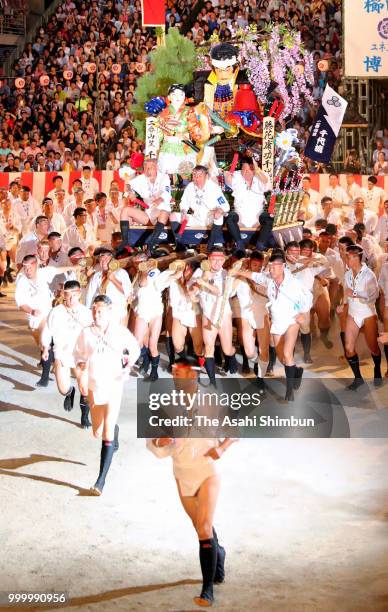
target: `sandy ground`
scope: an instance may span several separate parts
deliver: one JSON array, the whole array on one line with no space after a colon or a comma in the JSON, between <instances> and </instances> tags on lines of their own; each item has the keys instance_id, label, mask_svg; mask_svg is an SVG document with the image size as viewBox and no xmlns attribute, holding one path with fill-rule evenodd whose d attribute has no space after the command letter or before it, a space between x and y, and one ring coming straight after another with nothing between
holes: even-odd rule
<instances>
[{"instance_id":1,"label":"sandy ground","mask_svg":"<svg viewBox=\"0 0 388 612\"><path fill-rule=\"evenodd\" d=\"M115 457L102 498L88 497L88 487L97 479L100 443L78 427L79 416L78 403L70 414L64 412L53 381L47 389L37 389L37 351L10 296L0 302L0 509L0 591L69 591L69 606L76 610L127 611L189 611L195 608L192 598L200 591L200 575L196 537L190 524L179 504L169 459L161 461L146 451L144 441L136 439L135 377L127 381L120 419L121 448ZM215 523L220 539L227 549L227 581L216 589L215 609L226 611L255 610L266 611L388 611L388 478L387 474L388 444L386 438L326 439L240 440L222 459L223 482ZM310 371L323 375L350 376L338 359L339 345L329 352L315 339L313 346L314 365Z\"/></svg>"}]
</instances>

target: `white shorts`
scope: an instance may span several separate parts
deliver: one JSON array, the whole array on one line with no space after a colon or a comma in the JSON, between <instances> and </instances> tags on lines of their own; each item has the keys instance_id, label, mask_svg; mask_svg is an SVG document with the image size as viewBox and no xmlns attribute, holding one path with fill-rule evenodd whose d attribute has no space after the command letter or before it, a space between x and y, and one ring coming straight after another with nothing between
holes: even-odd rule
<instances>
[{"instance_id":1,"label":"white shorts","mask_svg":"<svg viewBox=\"0 0 388 612\"><path fill-rule=\"evenodd\" d=\"M357 326L361 329L363 326L366 319L372 317L376 315L376 311L375 307L367 304L358 303L350 300L349 305L348 315L352 317Z\"/></svg>"},{"instance_id":2,"label":"white shorts","mask_svg":"<svg viewBox=\"0 0 388 612\"><path fill-rule=\"evenodd\" d=\"M187 227L195 227L207 229L214 223L214 225L218 225L222 226L224 222L224 218L223 216L218 219L214 219L210 210L209 213L206 217L199 218L191 214L186 215L187 221ZM182 217L182 213L174 213L177 222L181 222Z\"/></svg>"},{"instance_id":3,"label":"white shorts","mask_svg":"<svg viewBox=\"0 0 388 612\"><path fill-rule=\"evenodd\" d=\"M280 336L284 334L290 326L296 324L295 318L292 318L288 319L278 320L272 321L270 332L270 333L276 335L280 335Z\"/></svg>"},{"instance_id":4,"label":"white shorts","mask_svg":"<svg viewBox=\"0 0 388 612\"><path fill-rule=\"evenodd\" d=\"M146 209L144 211L152 224L155 224L159 215L160 212L164 211L168 213L169 215L171 212L171 208L168 204L164 203L163 203L155 207L153 206Z\"/></svg>"},{"instance_id":5,"label":"white shorts","mask_svg":"<svg viewBox=\"0 0 388 612\"><path fill-rule=\"evenodd\" d=\"M102 405L110 403L121 403L122 394L123 390L123 381L121 380L119 381L115 380L104 386L96 386L96 388L92 390L93 398L95 405Z\"/></svg>"},{"instance_id":6,"label":"white shorts","mask_svg":"<svg viewBox=\"0 0 388 612\"><path fill-rule=\"evenodd\" d=\"M38 329L41 323L48 314L49 313L44 313L40 315L39 316L27 315L28 319L28 324L29 328L33 331Z\"/></svg>"},{"instance_id":7,"label":"white shorts","mask_svg":"<svg viewBox=\"0 0 388 612\"><path fill-rule=\"evenodd\" d=\"M71 368L75 368L76 365L74 360L73 353L72 351L67 349L63 347L56 347L54 344L54 359L60 361L63 366L66 367Z\"/></svg>"},{"instance_id":8,"label":"white shorts","mask_svg":"<svg viewBox=\"0 0 388 612\"><path fill-rule=\"evenodd\" d=\"M249 309L245 308L241 310L241 318L246 320L249 324L252 329L263 329L264 327L265 318L268 314L268 310L264 307L260 308Z\"/></svg>"},{"instance_id":9,"label":"white shorts","mask_svg":"<svg viewBox=\"0 0 388 612\"><path fill-rule=\"evenodd\" d=\"M172 307L172 314L173 318L177 320L184 326L188 328L195 328L197 325L197 321L196 314L193 310L183 311L179 310L175 310Z\"/></svg>"},{"instance_id":10,"label":"white shorts","mask_svg":"<svg viewBox=\"0 0 388 612\"><path fill-rule=\"evenodd\" d=\"M136 315L144 320L148 324L154 319L159 316L163 316L163 305L157 305L155 308L155 305L139 305L139 304L135 307L134 311Z\"/></svg>"}]
</instances>

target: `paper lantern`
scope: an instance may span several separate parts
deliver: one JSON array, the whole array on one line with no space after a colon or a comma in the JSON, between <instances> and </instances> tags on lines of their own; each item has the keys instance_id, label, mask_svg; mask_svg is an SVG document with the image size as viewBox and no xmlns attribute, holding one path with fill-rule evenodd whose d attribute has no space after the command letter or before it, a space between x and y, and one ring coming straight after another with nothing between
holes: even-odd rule
<instances>
[{"instance_id":1,"label":"paper lantern","mask_svg":"<svg viewBox=\"0 0 388 612\"><path fill-rule=\"evenodd\" d=\"M322 72L326 72L329 68L329 62L326 60L319 60L317 64L318 69Z\"/></svg>"},{"instance_id":2,"label":"paper lantern","mask_svg":"<svg viewBox=\"0 0 388 612\"><path fill-rule=\"evenodd\" d=\"M50 81L49 76L47 75L41 75L39 81L39 82L42 87L46 87L49 85Z\"/></svg>"}]
</instances>

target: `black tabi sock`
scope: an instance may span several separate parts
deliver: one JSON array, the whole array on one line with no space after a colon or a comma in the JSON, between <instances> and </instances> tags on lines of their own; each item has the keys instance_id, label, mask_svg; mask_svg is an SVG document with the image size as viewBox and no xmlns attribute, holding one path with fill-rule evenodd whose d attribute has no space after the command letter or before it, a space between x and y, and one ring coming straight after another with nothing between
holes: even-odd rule
<instances>
[{"instance_id":1,"label":"black tabi sock","mask_svg":"<svg viewBox=\"0 0 388 612\"><path fill-rule=\"evenodd\" d=\"M351 357L347 358L349 365L351 368L355 379L362 379L362 376L360 370L359 363L359 359L357 354L356 354Z\"/></svg>"},{"instance_id":2,"label":"black tabi sock","mask_svg":"<svg viewBox=\"0 0 388 612\"><path fill-rule=\"evenodd\" d=\"M160 360L160 355L158 355L154 357L151 356L151 364L150 381L154 381L158 380L158 368Z\"/></svg>"},{"instance_id":3,"label":"black tabi sock","mask_svg":"<svg viewBox=\"0 0 388 612\"><path fill-rule=\"evenodd\" d=\"M220 545L218 539L216 531L213 526L213 537L216 542L217 546L217 555L216 568L214 578L214 583L220 584L220 583L224 582L225 578L225 571L224 566L226 553L224 547Z\"/></svg>"},{"instance_id":4,"label":"black tabi sock","mask_svg":"<svg viewBox=\"0 0 388 612\"><path fill-rule=\"evenodd\" d=\"M122 242L123 246L125 246L129 244L129 222L127 221L120 221L120 229L122 236Z\"/></svg>"},{"instance_id":5,"label":"black tabi sock","mask_svg":"<svg viewBox=\"0 0 388 612\"><path fill-rule=\"evenodd\" d=\"M81 420L81 425L83 428L87 428L91 426L91 424L89 420L89 415L90 409L88 399L87 397L81 394L80 397Z\"/></svg>"},{"instance_id":6,"label":"black tabi sock","mask_svg":"<svg viewBox=\"0 0 388 612\"><path fill-rule=\"evenodd\" d=\"M68 391L65 395L64 402L64 410L66 411L70 411L73 409L75 392L75 387L71 386ZM82 406L81 409L82 411Z\"/></svg>"},{"instance_id":7,"label":"black tabi sock","mask_svg":"<svg viewBox=\"0 0 388 612\"><path fill-rule=\"evenodd\" d=\"M157 245L158 243L160 234L164 228L165 227L163 223L159 222L156 222L154 230L149 238L146 243L149 249L152 250L156 243Z\"/></svg>"},{"instance_id":8,"label":"black tabi sock","mask_svg":"<svg viewBox=\"0 0 388 612\"><path fill-rule=\"evenodd\" d=\"M215 364L218 366L222 366L223 360L223 355L221 347L219 344L216 344L214 348L214 356Z\"/></svg>"},{"instance_id":9,"label":"black tabi sock","mask_svg":"<svg viewBox=\"0 0 388 612\"><path fill-rule=\"evenodd\" d=\"M187 338L186 345L186 350L188 355L194 357L195 355L194 350L194 346L193 341L191 336L190 334Z\"/></svg>"},{"instance_id":10,"label":"black tabi sock","mask_svg":"<svg viewBox=\"0 0 388 612\"><path fill-rule=\"evenodd\" d=\"M235 354L230 356L225 355L225 371L230 373L233 374L237 372L238 370L238 365Z\"/></svg>"},{"instance_id":11,"label":"black tabi sock","mask_svg":"<svg viewBox=\"0 0 388 612\"><path fill-rule=\"evenodd\" d=\"M248 369L246 370L250 369L249 362L244 348L241 344L240 346L240 350L243 360L243 366L242 364L243 370Z\"/></svg>"},{"instance_id":12,"label":"black tabi sock","mask_svg":"<svg viewBox=\"0 0 388 612\"><path fill-rule=\"evenodd\" d=\"M276 348L270 345L269 348L269 365L274 366L276 362Z\"/></svg>"},{"instance_id":13,"label":"black tabi sock","mask_svg":"<svg viewBox=\"0 0 388 612\"><path fill-rule=\"evenodd\" d=\"M173 341L171 336L170 336L166 338L166 342L165 347L166 345L166 350L169 361L169 365L172 366L175 362L175 351Z\"/></svg>"},{"instance_id":14,"label":"black tabi sock","mask_svg":"<svg viewBox=\"0 0 388 612\"><path fill-rule=\"evenodd\" d=\"M46 360L41 359L42 367L42 372L40 380L37 383L38 386L46 386L48 385L50 370L54 359L53 350L51 347L48 354L48 359Z\"/></svg>"},{"instance_id":15,"label":"black tabi sock","mask_svg":"<svg viewBox=\"0 0 388 612\"><path fill-rule=\"evenodd\" d=\"M222 225L218 225L214 223L213 224L211 228L209 239L207 247L208 251L209 252L214 245L217 244L222 244L223 242L223 234Z\"/></svg>"},{"instance_id":16,"label":"black tabi sock","mask_svg":"<svg viewBox=\"0 0 388 612\"><path fill-rule=\"evenodd\" d=\"M205 360L205 368L209 378L211 384L215 386L216 385L215 372L215 361L213 357L206 357Z\"/></svg>"},{"instance_id":17,"label":"black tabi sock","mask_svg":"<svg viewBox=\"0 0 388 612\"><path fill-rule=\"evenodd\" d=\"M183 239L182 235L179 234L179 231L181 224L177 222L170 222L171 229L173 233L175 240L176 244L181 244Z\"/></svg>"},{"instance_id":18,"label":"black tabi sock","mask_svg":"<svg viewBox=\"0 0 388 612\"><path fill-rule=\"evenodd\" d=\"M213 538L199 541L199 555L202 574L203 582L201 594L201 598L211 601L213 600L213 585L216 568L217 558L217 541Z\"/></svg>"},{"instance_id":19,"label":"black tabi sock","mask_svg":"<svg viewBox=\"0 0 388 612\"><path fill-rule=\"evenodd\" d=\"M345 351L345 332L341 331L340 333L340 337L343 348Z\"/></svg>"},{"instance_id":20,"label":"black tabi sock","mask_svg":"<svg viewBox=\"0 0 388 612\"><path fill-rule=\"evenodd\" d=\"M150 362L150 353L148 348L144 346L143 346L141 350L140 356L142 360L140 367L140 370L144 372L144 374L147 374L149 368Z\"/></svg>"},{"instance_id":21,"label":"black tabi sock","mask_svg":"<svg viewBox=\"0 0 388 612\"><path fill-rule=\"evenodd\" d=\"M103 439L101 448L100 471L98 478L95 485L101 492L105 484L105 480L111 464L114 451L115 450L114 441L104 441Z\"/></svg>"},{"instance_id":22,"label":"black tabi sock","mask_svg":"<svg viewBox=\"0 0 388 612\"><path fill-rule=\"evenodd\" d=\"M305 356L310 356L311 346L311 333L301 333L301 341Z\"/></svg>"},{"instance_id":23,"label":"black tabi sock","mask_svg":"<svg viewBox=\"0 0 388 612\"><path fill-rule=\"evenodd\" d=\"M293 393L295 381L296 367L295 365L290 366L284 365L285 372L286 376L286 395L285 399L293 401L292 400L294 399L294 395Z\"/></svg>"},{"instance_id":24,"label":"black tabi sock","mask_svg":"<svg viewBox=\"0 0 388 612\"><path fill-rule=\"evenodd\" d=\"M374 364L374 378L382 378L381 371L381 353L378 355L371 354Z\"/></svg>"}]
</instances>

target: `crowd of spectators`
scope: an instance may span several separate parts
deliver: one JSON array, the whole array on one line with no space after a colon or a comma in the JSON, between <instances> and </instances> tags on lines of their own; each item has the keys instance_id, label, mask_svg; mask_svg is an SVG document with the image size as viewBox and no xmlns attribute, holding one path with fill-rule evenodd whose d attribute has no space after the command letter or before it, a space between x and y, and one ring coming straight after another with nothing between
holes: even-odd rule
<instances>
[{"instance_id":1,"label":"crowd of spectators","mask_svg":"<svg viewBox=\"0 0 388 612\"><path fill-rule=\"evenodd\" d=\"M25 80L25 87L17 89L16 82L2 80L0 86L0 171L45 171L76 170L85 166L118 169L122 164L130 162L142 147L132 126L130 110L138 77L149 69L149 54L157 42L154 29L141 28L141 0L114 0L100 1L65 0L45 25L38 30L32 43L27 44L23 53L14 66L14 75ZM176 26L199 46L214 34L222 41L232 39L238 29L254 23L261 29L269 22L282 23L299 30L304 44L315 55L315 81L313 95L319 101L326 83L337 89L341 78L341 0L292 0L282 3L277 0L216 0L200 3L196 0L168 0L166 4L166 27ZM306 142L315 110L306 106L295 124L302 142ZM319 60L327 60L328 68L318 64ZM40 82L43 75L48 75L49 83ZM121 66L119 73L114 72L117 64ZM72 77L65 75L65 71L71 71ZM197 13L196 20L191 19Z\"/></svg>"}]
</instances>

